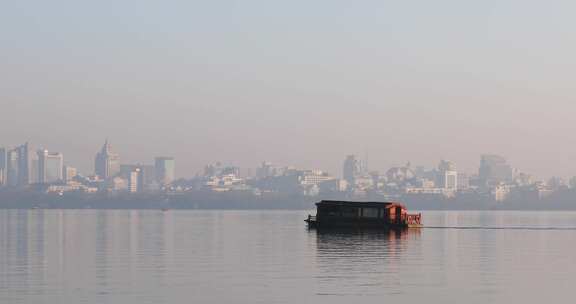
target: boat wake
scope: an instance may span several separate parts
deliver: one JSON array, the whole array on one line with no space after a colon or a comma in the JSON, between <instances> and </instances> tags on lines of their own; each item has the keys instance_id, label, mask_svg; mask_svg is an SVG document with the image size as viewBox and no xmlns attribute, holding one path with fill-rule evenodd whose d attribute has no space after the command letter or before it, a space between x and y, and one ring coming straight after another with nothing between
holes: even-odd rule
<instances>
[{"instance_id":1,"label":"boat wake","mask_svg":"<svg viewBox=\"0 0 576 304\"><path fill-rule=\"evenodd\" d=\"M501 227L479 226L424 226L420 229L442 229L465 230L561 230L576 231L576 227L524 227L520 226L512 227Z\"/></svg>"}]
</instances>

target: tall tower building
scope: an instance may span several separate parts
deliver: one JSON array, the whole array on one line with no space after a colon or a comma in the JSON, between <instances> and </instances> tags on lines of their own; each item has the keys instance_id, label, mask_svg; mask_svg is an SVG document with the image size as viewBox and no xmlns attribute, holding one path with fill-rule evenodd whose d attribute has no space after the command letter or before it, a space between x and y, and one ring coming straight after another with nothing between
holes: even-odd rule
<instances>
[{"instance_id":1,"label":"tall tower building","mask_svg":"<svg viewBox=\"0 0 576 304\"><path fill-rule=\"evenodd\" d=\"M155 168L156 182L161 185L167 185L173 182L175 178L175 161L173 157L155 157Z\"/></svg>"},{"instance_id":2,"label":"tall tower building","mask_svg":"<svg viewBox=\"0 0 576 304\"><path fill-rule=\"evenodd\" d=\"M7 155L6 150L5 148L0 148L0 186L4 186L6 183L7 159Z\"/></svg>"},{"instance_id":3,"label":"tall tower building","mask_svg":"<svg viewBox=\"0 0 576 304\"><path fill-rule=\"evenodd\" d=\"M482 155L481 158L479 172L479 177L482 183L486 185L491 184L496 184L502 182L508 182L512 181L513 171L510 165L508 165L506 160L504 157L497 155Z\"/></svg>"},{"instance_id":4,"label":"tall tower building","mask_svg":"<svg viewBox=\"0 0 576 304\"><path fill-rule=\"evenodd\" d=\"M442 160L438 166L439 174L438 179L439 187L447 190L454 191L458 190L458 174L453 163L449 161Z\"/></svg>"},{"instance_id":5,"label":"tall tower building","mask_svg":"<svg viewBox=\"0 0 576 304\"><path fill-rule=\"evenodd\" d=\"M5 179L4 184L11 186L24 186L37 181L33 178L37 175L36 172L32 172L33 168L33 161L36 159L30 154L29 145L30 144L26 143L11 150L4 150L5 155L4 160L4 173Z\"/></svg>"},{"instance_id":6,"label":"tall tower building","mask_svg":"<svg viewBox=\"0 0 576 304\"><path fill-rule=\"evenodd\" d=\"M22 186L27 185L31 183L31 160L29 148L29 144L25 143L15 149L18 156L18 170L17 185Z\"/></svg>"},{"instance_id":7,"label":"tall tower building","mask_svg":"<svg viewBox=\"0 0 576 304\"><path fill-rule=\"evenodd\" d=\"M38 150L37 154L38 156L38 183L44 184L55 183L63 181L63 155L60 153L49 152L48 150Z\"/></svg>"},{"instance_id":8,"label":"tall tower building","mask_svg":"<svg viewBox=\"0 0 576 304\"><path fill-rule=\"evenodd\" d=\"M357 159L355 155L348 155L345 160L343 166L343 179L348 182L349 185L351 186L355 184L356 177L360 175L362 172L362 166L361 162Z\"/></svg>"},{"instance_id":9,"label":"tall tower building","mask_svg":"<svg viewBox=\"0 0 576 304\"><path fill-rule=\"evenodd\" d=\"M119 155L112 152L111 147L106 139L106 141L100 152L98 152L95 158L95 174L101 178L106 179L114 177L120 172L120 162Z\"/></svg>"},{"instance_id":10,"label":"tall tower building","mask_svg":"<svg viewBox=\"0 0 576 304\"><path fill-rule=\"evenodd\" d=\"M128 188L129 192L133 193L140 192L144 191L144 176L143 171L139 168L135 168L134 170L129 173L128 182Z\"/></svg>"},{"instance_id":11,"label":"tall tower building","mask_svg":"<svg viewBox=\"0 0 576 304\"><path fill-rule=\"evenodd\" d=\"M17 149L7 151L6 157L6 185L11 186L17 186L19 179L19 155Z\"/></svg>"}]
</instances>

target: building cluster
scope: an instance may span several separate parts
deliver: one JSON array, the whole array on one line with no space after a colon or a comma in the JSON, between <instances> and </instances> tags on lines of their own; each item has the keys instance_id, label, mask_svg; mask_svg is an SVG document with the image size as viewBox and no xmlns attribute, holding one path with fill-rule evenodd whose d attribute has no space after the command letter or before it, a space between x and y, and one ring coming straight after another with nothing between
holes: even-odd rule
<instances>
[{"instance_id":1,"label":"building cluster","mask_svg":"<svg viewBox=\"0 0 576 304\"><path fill-rule=\"evenodd\" d=\"M504 157L496 155L481 155L478 173L468 174L458 171L453 161L441 160L435 168L415 167L409 163L380 172L368 169L367 164L353 155L346 156L343 162L341 178L318 169L304 169L287 166L276 166L269 162L264 162L254 171L217 163L206 166L201 174L189 179L175 179L175 160L171 157L156 157L153 164L121 164L120 155L114 152L107 140L94 157L94 173L82 174L75 168L65 163L63 154L45 149L34 149L28 143L12 148L0 148L0 187L11 188L31 188L50 193L81 192L115 192L138 193L163 192L168 193L184 193L197 191L220 192L248 192L257 196L269 193L288 195L361 198L382 197L438 197L449 199L464 194L473 194L499 203L511 199L542 199L559 190L576 187L576 177L567 182L558 177L545 182L533 180L531 176L513 169Z\"/></svg>"},{"instance_id":2,"label":"building cluster","mask_svg":"<svg viewBox=\"0 0 576 304\"><path fill-rule=\"evenodd\" d=\"M156 157L154 165L134 164L121 164L119 154L113 152L107 140L100 151L96 154L94 164L94 173L83 175L74 167L65 164L63 153L53 152L43 148L35 149L28 143L12 148L0 148L0 187L24 189L34 189L49 193L82 192L114 191L135 193L165 189L170 186L175 179L175 160L171 157Z\"/></svg>"},{"instance_id":3,"label":"building cluster","mask_svg":"<svg viewBox=\"0 0 576 304\"><path fill-rule=\"evenodd\" d=\"M504 157L496 155L481 155L478 173L470 174L458 171L453 161L441 160L435 168L414 167L409 163L403 166L393 167L383 172L368 170L366 163L349 154L344 160L342 168L342 177L339 178L321 170L276 166L268 162L263 162L252 175L248 172L242 175L240 167L224 166L219 163L207 166L202 174L188 180L181 180L173 189L184 192L197 190L221 192L234 191L249 191L256 195L267 193L277 193L289 195L297 195L331 197L364 198L382 197L387 198L420 197L444 199L451 199L461 195L475 195L485 201L503 202L509 199L541 199L561 189L576 188L576 177L569 184L558 178L553 178L547 182L533 180L531 176L513 169Z\"/></svg>"}]
</instances>

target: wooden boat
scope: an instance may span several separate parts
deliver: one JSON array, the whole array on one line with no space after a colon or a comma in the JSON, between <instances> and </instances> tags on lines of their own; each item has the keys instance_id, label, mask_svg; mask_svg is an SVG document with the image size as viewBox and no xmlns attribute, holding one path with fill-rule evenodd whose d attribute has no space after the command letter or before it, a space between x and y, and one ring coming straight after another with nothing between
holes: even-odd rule
<instances>
[{"instance_id":1,"label":"wooden boat","mask_svg":"<svg viewBox=\"0 0 576 304\"><path fill-rule=\"evenodd\" d=\"M393 202L363 202L324 200L315 204L317 207L317 212L316 216L309 215L306 221L310 227L315 228L345 228L343 227L358 228L397 229L402 228L417 228L422 227L421 220L421 214L409 214L405 206L399 203Z\"/></svg>"}]
</instances>

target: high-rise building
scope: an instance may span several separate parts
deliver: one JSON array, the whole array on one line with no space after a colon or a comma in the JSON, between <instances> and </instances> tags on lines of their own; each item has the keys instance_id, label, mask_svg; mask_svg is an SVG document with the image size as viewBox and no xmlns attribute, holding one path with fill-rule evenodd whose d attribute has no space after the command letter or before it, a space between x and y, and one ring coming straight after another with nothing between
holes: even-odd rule
<instances>
[{"instance_id":1,"label":"high-rise building","mask_svg":"<svg viewBox=\"0 0 576 304\"><path fill-rule=\"evenodd\" d=\"M120 171L120 162L118 153L112 153L111 147L107 140L106 140L100 152L98 152L95 158L95 174L103 179L108 179L116 176Z\"/></svg>"},{"instance_id":2,"label":"high-rise building","mask_svg":"<svg viewBox=\"0 0 576 304\"><path fill-rule=\"evenodd\" d=\"M35 176L37 176L36 172L32 172L33 168L32 166L35 159L30 153L29 144L27 143L5 152L5 184L11 186L24 186L34 182L36 182Z\"/></svg>"},{"instance_id":3,"label":"high-rise building","mask_svg":"<svg viewBox=\"0 0 576 304\"><path fill-rule=\"evenodd\" d=\"M29 148L29 144L25 143L15 149L18 155L18 176L17 181L18 179L17 185L22 186L27 185L31 183L31 160Z\"/></svg>"},{"instance_id":4,"label":"high-rise building","mask_svg":"<svg viewBox=\"0 0 576 304\"><path fill-rule=\"evenodd\" d=\"M128 179L128 189L130 193L142 192L144 189L144 175L141 169L139 168L135 168L134 170L130 172Z\"/></svg>"},{"instance_id":5,"label":"high-rise building","mask_svg":"<svg viewBox=\"0 0 576 304\"><path fill-rule=\"evenodd\" d=\"M173 157L155 157L155 170L156 182L161 185L166 185L170 184L174 181L175 177L175 161Z\"/></svg>"},{"instance_id":6,"label":"high-rise building","mask_svg":"<svg viewBox=\"0 0 576 304\"><path fill-rule=\"evenodd\" d=\"M354 185L356 177L360 175L362 172L362 165L360 161L356 159L355 155L348 155L345 160L343 166L343 179L350 185Z\"/></svg>"},{"instance_id":7,"label":"high-rise building","mask_svg":"<svg viewBox=\"0 0 576 304\"><path fill-rule=\"evenodd\" d=\"M17 149L7 151L6 157L6 185L11 186L17 186L19 181L19 155Z\"/></svg>"},{"instance_id":8,"label":"high-rise building","mask_svg":"<svg viewBox=\"0 0 576 304\"><path fill-rule=\"evenodd\" d=\"M38 182L42 184L47 184L61 182L63 181L63 155L60 153L50 152L44 149L45 150L38 150L37 154L38 156Z\"/></svg>"},{"instance_id":9,"label":"high-rise building","mask_svg":"<svg viewBox=\"0 0 576 304\"><path fill-rule=\"evenodd\" d=\"M482 155L481 158L479 172L479 178L482 184L486 185L490 184L505 183L511 182L513 177L513 171L510 165L508 165L505 158L497 155Z\"/></svg>"},{"instance_id":10,"label":"high-rise building","mask_svg":"<svg viewBox=\"0 0 576 304\"><path fill-rule=\"evenodd\" d=\"M438 167L439 176L438 177L438 186L446 190L452 191L456 191L458 188L458 174L453 163L449 161L442 160Z\"/></svg>"},{"instance_id":11,"label":"high-rise building","mask_svg":"<svg viewBox=\"0 0 576 304\"><path fill-rule=\"evenodd\" d=\"M4 186L6 183L6 178L7 160L7 156L6 149L4 148L0 148L0 186Z\"/></svg>"}]
</instances>

